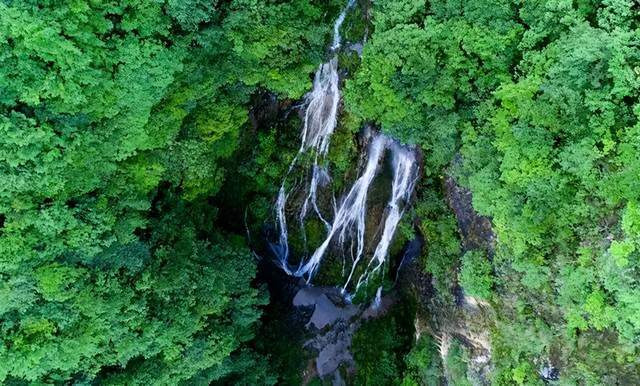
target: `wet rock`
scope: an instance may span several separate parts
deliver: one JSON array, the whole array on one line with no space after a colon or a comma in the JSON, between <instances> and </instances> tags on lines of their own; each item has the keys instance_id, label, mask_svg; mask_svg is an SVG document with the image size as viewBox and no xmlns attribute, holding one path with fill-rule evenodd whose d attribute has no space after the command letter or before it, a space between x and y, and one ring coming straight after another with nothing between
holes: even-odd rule
<instances>
[{"instance_id":1,"label":"wet rock","mask_svg":"<svg viewBox=\"0 0 640 386\"><path fill-rule=\"evenodd\" d=\"M558 369L551 365L552 364L547 363L540 368L539 374L541 378L545 381L557 381L559 378L560 373Z\"/></svg>"},{"instance_id":2,"label":"wet rock","mask_svg":"<svg viewBox=\"0 0 640 386\"><path fill-rule=\"evenodd\" d=\"M379 306L375 307L371 304L367 306L357 305L346 302L336 287L301 287L293 298L293 306L307 309L312 308L312 314L306 325L309 334L309 338L304 345L318 353L315 359L315 374L324 379L332 379L334 384L341 384L342 378L339 373L340 367L344 367L348 372L352 372L356 369L351 350L352 338L363 320L378 317L386 313L394 302L394 298L389 296L381 296Z\"/></svg>"},{"instance_id":3,"label":"wet rock","mask_svg":"<svg viewBox=\"0 0 640 386\"><path fill-rule=\"evenodd\" d=\"M422 334L430 334L437 342L442 356L446 357L453 338L461 343L469 356L468 369L468 374L474 385L490 385L491 374L493 369L490 333L495 320L495 315L490 304L482 300L467 296L461 291L458 295L459 299L454 303L447 302L435 297L430 275L424 272L415 260L406 265L400 273L399 285L411 288L416 295L420 304L419 311L414 322L417 341Z\"/></svg>"},{"instance_id":4,"label":"wet rock","mask_svg":"<svg viewBox=\"0 0 640 386\"><path fill-rule=\"evenodd\" d=\"M314 311L307 325L309 329L312 325L321 330L327 326L334 324L337 320L347 322L359 312L359 307L351 304L344 307L340 307L331 300L328 295L337 289L334 288L310 287L306 287L299 290L293 299L293 305L297 307L302 306L314 306Z\"/></svg>"},{"instance_id":5,"label":"wet rock","mask_svg":"<svg viewBox=\"0 0 640 386\"><path fill-rule=\"evenodd\" d=\"M322 378L336 373L342 364L349 369L353 369L355 365L352 354L350 352L352 337L357 329L357 324L348 324L337 328L333 329L328 333L317 337L309 342L310 346L318 350L318 355L316 359L316 365L318 376Z\"/></svg>"},{"instance_id":6,"label":"wet rock","mask_svg":"<svg viewBox=\"0 0 640 386\"><path fill-rule=\"evenodd\" d=\"M258 92L252 97L251 110L249 110L249 119L253 132L270 128L275 123L282 120L285 120L291 110L292 104L292 100L279 100L275 93L267 92Z\"/></svg>"},{"instance_id":7,"label":"wet rock","mask_svg":"<svg viewBox=\"0 0 640 386\"><path fill-rule=\"evenodd\" d=\"M364 46L362 42L354 42L356 43L351 43L347 48L348 52L349 51L355 52L359 57L362 57L363 48Z\"/></svg>"},{"instance_id":8,"label":"wet rock","mask_svg":"<svg viewBox=\"0 0 640 386\"><path fill-rule=\"evenodd\" d=\"M420 231L416 226L415 233L415 237L407 242L405 244L400 254L401 258L399 263L396 269L395 278L394 282L397 284L399 278L402 271L411 265L415 259L421 255L424 245L425 240Z\"/></svg>"}]
</instances>

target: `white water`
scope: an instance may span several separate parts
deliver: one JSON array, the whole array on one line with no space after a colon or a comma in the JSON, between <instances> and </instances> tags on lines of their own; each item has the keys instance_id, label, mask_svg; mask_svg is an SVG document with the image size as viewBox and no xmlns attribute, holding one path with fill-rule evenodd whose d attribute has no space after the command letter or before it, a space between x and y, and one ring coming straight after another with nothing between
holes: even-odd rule
<instances>
[{"instance_id":1,"label":"white water","mask_svg":"<svg viewBox=\"0 0 640 386\"><path fill-rule=\"evenodd\" d=\"M321 64L314 77L313 88L311 92L305 97L307 104L303 129L301 151L310 149L314 149L321 155L325 155L328 150L331 136L335 128L337 121L338 104L340 96L338 84L339 80L337 70L338 57L334 57L327 63Z\"/></svg>"},{"instance_id":2,"label":"white water","mask_svg":"<svg viewBox=\"0 0 640 386\"><path fill-rule=\"evenodd\" d=\"M279 236L278 243L271 246L285 272L299 276L306 276L309 282L319 266L323 257L333 240L337 241L339 247L343 249L346 241L351 242L352 264L348 277L342 289L344 293L352 279L357 265L363 257L365 246L365 222L367 210L367 197L369 188L380 168L381 161L387 148L392 152L393 173L392 192L386 211L386 217L381 237L373 255L362 275L357 279L356 290L368 280L369 276L379 270L385 261L392 239L403 213L403 207L411 197L417 175L414 152L381 134L376 134L369 145L366 165L362 173L342 200L338 207L333 201L333 224L322 215L317 203L318 189L330 184L331 178L328 171L318 163L328 154L331 137L336 127L340 96L337 51L341 43L340 28L348 11L356 1L350 0L334 23L334 34L331 49L334 53L333 58L326 63L321 64L315 74L312 89L305 97L306 107L301 137L301 145L289 168L280 188L275 207ZM327 235L324 241L306 262L302 260L297 270L292 270L288 263L289 250L287 225L285 211L288 195L285 186L286 179L291 172L299 157L307 151L314 151L314 157L308 189L298 217L304 237L304 220L312 208L327 230ZM355 257L353 253L354 243L356 248Z\"/></svg>"},{"instance_id":3,"label":"white water","mask_svg":"<svg viewBox=\"0 0 640 386\"><path fill-rule=\"evenodd\" d=\"M317 195L318 185L323 187L330 183L330 177L326 170L318 166L316 161L313 166L312 171L312 176L308 194L303 204L299 217L301 227L303 227L304 220L308 212L309 202L318 216L325 225L328 232L331 228L331 225L322 215L317 205Z\"/></svg>"},{"instance_id":4,"label":"white water","mask_svg":"<svg viewBox=\"0 0 640 386\"><path fill-rule=\"evenodd\" d=\"M400 145L395 141L381 134L377 134L372 140L368 150L368 157L366 166L361 176L357 179L344 199L336 213L333 224L325 240L316 250L308 261L296 271L294 275L301 276L306 275L308 282L319 266L323 257L332 241L337 236L338 246L343 247L348 238L356 244L356 251L348 277L341 291L345 292L353 277L356 268L363 256L366 212L368 191L380 167L380 163L386 149L390 150L392 154L393 176L391 196L387 205L386 216L381 237L369 262L363 274L359 277L356 287L356 293L362 284L366 283L370 275L378 271L385 262L391 242L404 211L404 207L410 200L417 178L417 170L415 153L412 149Z\"/></svg>"},{"instance_id":5,"label":"white water","mask_svg":"<svg viewBox=\"0 0 640 386\"><path fill-rule=\"evenodd\" d=\"M373 310L377 310L380 307L382 299L382 286L381 286L377 288L376 295L373 302L372 307Z\"/></svg>"},{"instance_id":6,"label":"white water","mask_svg":"<svg viewBox=\"0 0 640 386\"><path fill-rule=\"evenodd\" d=\"M321 65L315 75L312 91L305 98L307 105L302 133L301 145L296 155L290 165L287 173L281 185L276 203L276 215L279 231L278 246L273 248L283 268L289 273L288 264L288 257L289 253L287 225L285 215L285 209L288 195L285 188L286 179L292 170L300 155L310 149L314 149L316 152L308 195L305 200L300 213L300 220L302 224L308 211L309 203L324 223L329 227L328 223L321 214L317 205L317 191L321 176L320 170L322 170L318 164L318 155L325 156L328 150L330 138L335 128L337 121L338 102L340 97L338 85L337 58L335 57L329 62ZM323 176L329 177L326 171Z\"/></svg>"},{"instance_id":7,"label":"white water","mask_svg":"<svg viewBox=\"0 0 640 386\"><path fill-rule=\"evenodd\" d=\"M340 97L337 54L329 62L321 64L315 74L312 91L305 96L306 108L300 148L290 165L281 185L276 203L276 215L279 232L278 245L272 245L272 249L277 256L280 264L286 272L290 272L288 266L288 257L289 253L287 225L285 215L285 209L288 195L285 188L285 182L301 154L311 149L315 151L314 161L309 191L301 210L299 218L303 224L310 204L329 231L331 225L324 219L317 205L317 195L318 185L325 182L328 177L328 173L318 165L319 157L323 157L328 153L330 138L334 131L337 123L338 106ZM347 5L335 21L332 52L339 48L341 40L340 29L348 11L356 1L350 0Z\"/></svg>"},{"instance_id":8,"label":"white water","mask_svg":"<svg viewBox=\"0 0 640 386\"><path fill-rule=\"evenodd\" d=\"M393 156L393 172L392 193L387 208L387 214L381 238L370 261L366 272L360 278L356 286L356 291L368 279L369 275L375 273L382 265L385 261L392 240L403 213L402 205L409 202L417 179L417 171L415 155L414 151L406 147L401 146L393 140L390 144ZM375 266L370 272L369 269L375 262ZM348 280L344 287L345 289L348 284Z\"/></svg>"},{"instance_id":9,"label":"white water","mask_svg":"<svg viewBox=\"0 0 640 386\"><path fill-rule=\"evenodd\" d=\"M299 276L307 275L309 281L318 267L325 252L334 236L338 235L340 245L343 245L348 235L355 233L357 251L349 277L351 277L354 269L361 257L364 249L364 239L366 206L366 202L368 190L379 168L379 164L387 144L388 139L383 135L378 135L373 140L369 147L367 164L363 173L354 183L352 187L341 203L333 221L333 224L326 239L314 253L306 264L299 268L295 274Z\"/></svg>"},{"instance_id":10,"label":"white water","mask_svg":"<svg viewBox=\"0 0 640 386\"><path fill-rule=\"evenodd\" d=\"M346 6L336 20L334 24L334 34L333 43L330 49L335 50L340 47L341 42L341 38L339 30L346 16L347 11L355 4L355 0L349 0Z\"/></svg>"},{"instance_id":11,"label":"white water","mask_svg":"<svg viewBox=\"0 0 640 386\"><path fill-rule=\"evenodd\" d=\"M289 270L287 260L289 252L288 247L288 235L285 212L285 208L287 196L285 191L284 180L279 191L278 197L276 201L276 216L280 232L279 235L279 243L275 245L271 244L272 250L277 257L280 265L285 272L290 275L291 271ZM288 171L291 172L291 166Z\"/></svg>"}]
</instances>

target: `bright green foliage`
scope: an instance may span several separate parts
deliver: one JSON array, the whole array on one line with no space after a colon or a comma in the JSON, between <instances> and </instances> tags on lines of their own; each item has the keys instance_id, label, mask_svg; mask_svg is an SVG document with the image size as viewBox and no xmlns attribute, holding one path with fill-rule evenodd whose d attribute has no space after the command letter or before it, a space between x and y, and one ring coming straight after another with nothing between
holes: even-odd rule
<instances>
[{"instance_id":1,"label":"bright green foliage","mask_svg":"<svg viewBox=\"0 0 640 386\"><path fill-rule=\"evenodd\" d=\"M416 215L421 219L420 229L425 238L427 251L422 257L424 269L434 277L433 282L439 296L448 301L452 301L451 293L454 286L458 261L457 259L461 252L460 241L457 232L455 219L447 209L440 194L426 184L424 195L415 208Z\"/></svg>"},{"instance_id":2,"label":"bright green foliage","mask_svg":"<svg viewBox=\"0 0 640 386\"><path fill-rule=\"evenodd\" d=\"M264 296L250 284L255 274L255 264L243 240L214 226L217 208L208 203L223 187L228 160L241 146L242 129L247 125L249 96L259 87L267 87L282 95L299 97L310 84L308 74L317 66L335 11L333 5L303 0L288 2L231 1L79 2L61 4L26 0L0 3L0 283L0 381L60 383L149 384L203 384L228 378L239 383L270 383L264 364L245 345L252 338Z\"/></svg>"},{"instance_id":3,"label":"bright green foliage","mask_svg":"<svg viewBox=\"0 0 640 386\"><path fill-rule=\"evenodd\" d=\"M77 264L78 257L70 256L60 262L43 265L34 272L33 288L43 305L25 305L14 299L3 307L3 341L12 344L2 352L2 373L11 377L33 380L42 379L63 380L73 376L89 380L97 375L106 384L170 384L200 376L216 379L240 368L226 359L245 341L253 336L252 326L260 315L254 306L263 303L256 290L246 285L255 272L252 257L241 241L211 244L196 240L194 226L182 219L184 214L171 210L154 228L159 239L152 244L153 256L148 245L141 243L112 247L98 255L86 266ZM9 294L13 286L24 288L26 279L9 281ZM104 365L123 368L116 372L99 373ZM175 236L176 220L181 226L181 234Z\"/></svg>"},{"instance_id":4,"label":"bright green foliage","mask_svg":"<svg viewBox=\"0 0 640 386\"><path fill-rule=\"evenodd\" d=\"M406 368L402 382L402 386L419 385L437 385L442 383L442 376L444 373L442 366L442 361L436 344L433 338L429 335L424 335L420 337L411 350L405 357Z\"/></svg>"},{"instance_id":5,"label":"bright green foliage","mask_svg":"<svg viewBox=\"0 0 640 386\"><path fill-rule=\"evenodd\" d=\"M364 118L372 120L381 125L382 129L403 141L420 144L424 151L427 164L426 173L433 173L450 160L457 145L457 129L470 118L469 105L487 96L502 80L509 79L508 67L516 39L520 30L510 18L513 11L508 3L500 1L454 2L434 2L428 7L424 1L401 0L384 2L373 10L375 32L365 47L361 69L347 85L345 93L348 109Z\"/></svg>"},{"instance_id":6,"label":"bright green foliage","mask_svg":"<svg viewBox=\"0 0 640 386\"><path fill-rule=\"evenodd\" d=\"M548 309L549 314L565 318L566 326L546 326L537 332L584 344L589 337L575 335L576 330L591 330L618 333L619 341L610 358L622 366L621 379L637 365L629 355L639 349L637 340L630 337L640 332L633 316L638 303L625 300L635 292L630 278L621 294L618 286L635 248L630 240L614 240L606 251L607 237L619 227L615 218L618 207L628 200L635 200L635 189L624 182L624 175L637 162L621 158L619 154L634 143L626 133L635 129L637 119L632 101L640 85L630 63L640 52L631 46L631 31L610 31L605 16L609 12L619 12L609 5L596 18L601 25L595 28L573 11L564 12L556 31L544 32L558 35L542 52L527 52L519 66L522 76L515 82L504 83L495 94L495 104L482 107L482 124L466 131L467 145L462 149L468 158L466 169L476 209L491 216L501 241L499 261L505 291L519 293L521 308ZM566 371L566 376L595 382L591 376L602 372L603 366L586 357L590 370ZM533 44L535 28L524 35L522 44ZM522 322L536 325L534 316L529 314ZM572 343L559 341L546 343L566 347ZM576 366L574 360L567 357L567 366ZM512 281L516 278L522 284L521 290ZM558 289L558 296L554 299L554 287Z\"/></svg>"},{"instance_id":7,"label":"bright green foliage","mask_svg":"<svg viewBox=\"0 0 640 386\"><path fill-rule=\"evenodd\" d=\"M496 384L539 384L539 364L551 359L560 372L561 381L570 384L634 384L639 382L640 328L639 319L637 214L640 137L638 96L640 92L640 49L637 44L640 18L632 1L580 1L546 0L517 2L508 0L474 1L430 1L401 0L377 2L373 7L374 32L366 45L359 71L346 85L347 109L364 120L376 121L385 131L423 148L426 176L440 175L443 166L452 163L451 173L472 192L474 209L491 218L497 242L491 264L472 253L464 256L461 266L460 284L476 296L493 299L499 319L493 339ZM458 262L433 255L432 246L423 260L426 270L434 275L438 293L452 288L441 284ZM432 207L434 194L423 194L418 208ZM438 222L425 228L428 247ZM457 152L461 162L451 163Z\"/></svg>"},{"instance_id":8,"label":"bright green foliage","mask_svg":"<svg viewBox=\"0 0 640 386\"><path fill-rule=\"evenodd\" d=\"M491 265L484 253L478 250L474 250L465 253L462 258L459 281L466 294L475 297L488 300L492 295L492 287L494 282Z\"/></svg>"},{"instance_id":9,"label":"bright green foliage","mask_svg":"<svg viewBox=\"0 0 640 386\"><path fill-rule=\"evenodd\" d=\"M228 10L229 14L223 24L226 39L230 41L234 55L240 61L241 67L236 63L229 63L237 66L234 75L247 84L252 85L258 84L293 98L298 98L309 89L308 74L313 72L320 61L325 44L325 33L331 22L322 18L326 9L313 4L313 0L299 0L288 2L248 0L233 0ZM327 1L325 6L342 5L339 1Z\"/></svg>"},{"instance_id":10,"label":"bright green foliage","mask_svg":"<svg viewBox=\"0 0 640 386\"><path fill-rule=\"evenodd\" d=\"M195 0L58 2L21 0L0 2L0 382L11 384L268 384L278 382L251 346L268 352L269 330L264 331L265 342L252 344L265 294L252 286L256 266L240 234L257 234L268 217L277 186L298 146L299 120L294 117L257 128L247 114L257 95L272 93L285 110L304 94L330 40L331 22L344 2L312 0ZM339 53L346 73L345 110L327 161L337 180L336 188L355 178L356 131L367 120L402 141L417 145L424 155L416 205L408 212L427 242L421 265L431 276L438 299L452 302L458 284L470 295L489 300L498 317L492 334L493 384L541 384L540 365L551 361L560 371L560 384L640 384L640 203L640 49L638 5L629 0L389 0L365 2L346 19L343 34L353 40L369 34L362 58L347 52ZM409 353L414 312L402 312L366 322L353 339L358 384L428 384L438 382L444 372L452 384L466 384L466 355L461 345L453 346L445 364L439 363L432 341L423 337ZM441 194L445 172L472 191L475 210L491 219L497 240L490 260L477 250L462 255L456 222ZM289 370L285 362L296 353L276 346L275 368ZM323 228L309 224L309 239L318 238ZM294 372L279 379L298 379Z\"/></svg>"}]
</instances>

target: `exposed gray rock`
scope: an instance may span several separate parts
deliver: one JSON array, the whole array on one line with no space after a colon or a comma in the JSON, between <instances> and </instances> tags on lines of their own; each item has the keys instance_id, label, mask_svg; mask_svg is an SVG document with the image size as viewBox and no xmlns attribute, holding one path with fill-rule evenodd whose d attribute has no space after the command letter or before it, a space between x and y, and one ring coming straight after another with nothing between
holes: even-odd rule
<instances>
[{"instance_id":1,"label":"exposed gray rock","mask_svg":"<svg viewBox=\"0 0 640 386\"><path fill-rule=\"evenodd\" d=\"M317 375L322 378L331 379L334 385L340 385L344 383L338 369L343 365L350 372L354 370L355 364L351 351L352 338L363 320L377 317L383 314L390 308L394 301L390 296L381 296L379 305L359 306L344 301L336 287L302 287L296 294L293 300L293 306L306 308L313 307L313 313L306 326L312 337L305 342L305 346L312 349L318 353L315 360Z\"/></svg>"},{"instance_id":2,"label":"exposed gray rock","mask_svg":"<svg viewBox=\"0 0 640 386\"><path fill-rule=\"evenodd\" d=\"M300 306L316 306L311 318L307 325L307 329L313 325L320 330L329 325L333 324L339 320L347 322L360 311L360 307L350 304L344 307L339 307L331 301L327 294L337 291L335 288L313 287L304 287L298 291L293 300L293 305L297 307Z\"/></svg>"},{"instance_id":3,"label":"exposed gray rock","mask_svg":"<svg viewBox=\"0 0 640 386\"><path fill-rule=\"evenodd\" d=\"M354 42L356 43L352 43L347 47L348 51L352 51L357 53L357 55L361 57L362 55L364 45L360 42Z\"/></svg>"}]
</instances>

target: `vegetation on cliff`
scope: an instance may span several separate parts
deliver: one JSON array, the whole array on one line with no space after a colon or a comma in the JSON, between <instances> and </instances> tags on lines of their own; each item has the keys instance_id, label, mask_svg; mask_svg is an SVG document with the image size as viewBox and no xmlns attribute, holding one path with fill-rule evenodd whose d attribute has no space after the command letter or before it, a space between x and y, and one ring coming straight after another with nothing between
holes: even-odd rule
<instances>
[{"instance_id":1,"label":"vegetation on cliff","mask_svg":"<svg viewBox=\"0 0 640 386\"><path fill-rule=\"evenodd\" d=\"M321 59L337 3L322 1L186 1L44 2L27 0L0 3L0 260L0 383L148 384L203 384L232 377L233 382L253 384L275 381L267 375L266 362L247 343L253 338L265 293L250 284L255 275L255 260L236 228L224 228L212 198L222 189L226 176L240 172L226 161L240 152L254 164L262 161L240 146L246 143L250 97L263 87L285 98L300 98L308 88L308 75ZM258 179L248 189L259 191L265 188ZM262 134L258 141L268 147L268 134Z\"/></svg>"},{"instance_id":2,"label":"vegetation on cliff","mask_svg":"<svg viewBox=\"0 0 640 386\"><path fill-rule=\"evenodd\" d=\"M256 277L255 248L272 220L272 205L280 182L300 143L297 103L311 86L311 75L324 58L334 17L345 4L337 0L222 0L74 2L19 0L0 3L0 384L269 384L299 381L298 374L287 370L288 347L271 344L284 326L268 326L256 337L267 293ZM381 284L390 289L402 243L418 232L426 243L418 262L430 290L420 293L403 291L412 307L366 323L354 338L354 355L360 371L349 379L357 384L468 384L640 384L640 44L640 12L633 0L396 0L360 1L343 26L346 44L366 40L361 58L356 49L339 52L344 88L343 110L328 158L338 191L353 181L358 145L355 135L365 122L422 151L421 177L413 207L405 216ZM492 372L484 379L473 376L472 343L454 336L446 356L440 356L437 329L448 311L470 305L491 308L496 318L490 323ZM468 242L463 220L446 194L449 178L472 196L473 209L491 223L495 239ZM341 275L339 259L328 258L318 277L328 285ZM306 241L322 240L323 226L310 222ZM429 327L419 332L412 327L416 314L430 315ZM304 249L304 240L294 235L294 249Z\"/></svg>"},{"instance_id":3,"label":"vegetation on cliff","mask_svg":"<svg viewBox=\"0 0 640 386\"><path fill-rule=\"evenodd\" d=\"M347 84L346 109L366 120L371 120L399 138L420 144L425 153L425 174L437 176L457 153L461 160L453 163L450 173L472 192L474 209L491 219L497 240L495 251L468 251L460 261L460 282L468 294L489 300L499 316L493 333L495 373L494 384L540 384L543 366L555 366L564 384L636 384L640 373L640 325L638 231L639 122L640 52L637 39L640 23L638 8L630 1L440 1L400 0L377 3L373 9L374 32L364 49L361 68ZM438 283L451 281L451 269L430 270Z\"/></svg>"}]
</instances>

